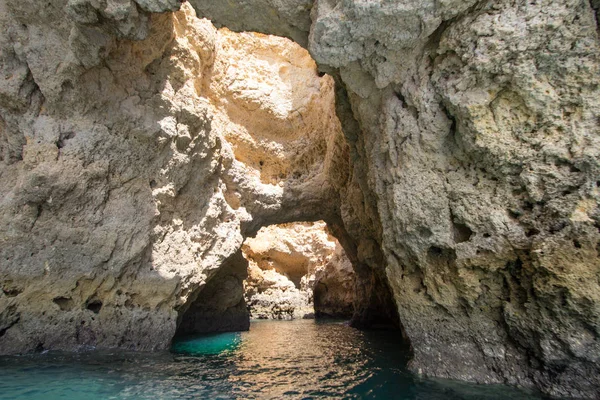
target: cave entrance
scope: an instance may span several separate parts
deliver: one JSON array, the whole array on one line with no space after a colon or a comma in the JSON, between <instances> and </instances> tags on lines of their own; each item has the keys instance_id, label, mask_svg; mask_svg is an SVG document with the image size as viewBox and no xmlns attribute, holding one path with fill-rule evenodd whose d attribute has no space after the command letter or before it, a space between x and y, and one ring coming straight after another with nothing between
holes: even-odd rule
<instances>
[{"instance_id":1,"label":"cave entrance","mask_svg":"<svg viewBox=\"0 0 600 400\"><path fill-rule=\"evenodd\" d=\"M370 268L354 261L330 230L324 221L288 223L263 227L252 237L248 237L242 246L234 255L227 259L196 296L190 299L185 310L180 310L177 336L190 334L248 330L252 319L284 320L322 318L351 319L354 326L360 328L401 329L394 303L384 276L376 273Z\"/></svg>"},{"instance_id":2,"label":"cave entrance","mask_svg":"<svg viewBox=\"0 0 600 400\"><path fill-rule=\"evenodd\" d=\"M369 226L377 212L375 202L362 192L363 184L355 177L367 174L357 157L355 140L359 135L343 85L336 84L336 78L319 72L316 64L307 50L284 38L249 32L236 33L223 28L217 30L210 21L197 19L191 5L183 4L178 32L195 36L195 40L204 43L203 68L193 85L202 97L214 106L210 127L218 136L221 168L213 190L223 217L213 231L228 232L239 247L239 238L250 236L236 254L220 265L211 265L206 272L206 283L181 297L185 303L179 307L178 334L241 330L248 329L250 319L294 319L326 316L351 319L354 327L398 327L397 309L388 285L377 226ZM216 245L199 254L221 260L222 252L229 254L231 247ZM206 191L205 186L187 184L187 188L201 188ZM190 143L187 135L180 140L184 145ZM268 225L276 222L289 222L284 225ZM190 25L182 22L193 20L197 23ZM187 280L202 281L198 276ZM298 239L306 232L308 239ZM342 209L349 211L342 217Z\"/></svg>"},{"instance_id":3,"label":"cave entrance","mask_svg":"<svg viewBox=\"0 0 600 400\"><path fill-rule=\"evenodd\" d=\"M188 303L189 307L181 312L178 325L177 336L190 334L248 330L251 319L289 320L326 317L350 319L354 312L356 277L352 265L340 243L331 235L324 221L291 223L267 226L259 230L255 237L247 238L241 249L228 259Z\"/></svg>"},{"instance_id":4,"label":"cave entrance","mask_svg":"<svg viewBox=\"0 0 600 400\"><path fill-rule=\"evenodd\" d=\"M301 222L267 226L260 229L255 237L246 239L241 251L248 262L248 277L244 284L244 295L251 319L295 319L319 317L352 318L356 280L352 265L340 243L328 230L325 221Z\"/></svg>"},{"instance_id":5,"label":"cave entrance","mask_svg":"<svg viewBox=\"0 0 600 400\"><path fill-rule=\"evenodd\" d=\"M229 257L211 278L207 282L205 286L192 296L187 304L187 308L179 310L178 326L175 336L183 336L189 334L242 331L249 329L249 315L244 299L243 282L247 275L248 263L239 249L233 256Z\"/></svg>"}]
</instances>

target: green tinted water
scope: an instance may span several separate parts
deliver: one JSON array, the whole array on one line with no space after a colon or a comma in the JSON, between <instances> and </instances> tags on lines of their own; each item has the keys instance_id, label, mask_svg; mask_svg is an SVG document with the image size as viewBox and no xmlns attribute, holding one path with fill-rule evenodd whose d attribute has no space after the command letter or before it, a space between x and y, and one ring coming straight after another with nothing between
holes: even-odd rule
<instances>
[{"instance_id":1,"label":"green tinted water","mask_svg":"<svg viewBox=\"0 0 600 400\"><path fill-rule=\"evenodd\" d=\"M502 386L483 386L420 379L405 371L408 350L399 345L398 333L384 332L364 332L356 330L343 323L321 323L309 320L284 322L277 321L252 323L250 332L232 333L184 338L175 342L171 352L154 353L94 352L71 354L52 353L0 358L0 399L62 400L81 399L239 399L291 398L424 399L430 400L463 399L475 400L518 399L540 399L533 394Z\"/></svg>"}]
</instances>

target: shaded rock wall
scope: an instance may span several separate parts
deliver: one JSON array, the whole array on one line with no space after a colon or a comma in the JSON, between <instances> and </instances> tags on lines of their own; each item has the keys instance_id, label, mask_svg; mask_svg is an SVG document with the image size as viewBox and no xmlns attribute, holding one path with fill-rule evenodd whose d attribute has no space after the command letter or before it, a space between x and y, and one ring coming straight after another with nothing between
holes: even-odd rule
<instances>
[{"instance_id":1,"label":"shaded rock wall","mask_svg":"<svg viewBox=\"0 0 600 400\"><path fill-rule=\"evenodd\" d=\"M239 249L235 254L225 261L214 276L209 279L204 287L197 295L196 299L190 299L186 305L179 312L178 328L176 334L181 335L203 333L241 331L249 329L250 321L248 309L244 297L244 281L248 276L248 263Z\"/></svg>"},{"instance_id":2,"label":"shaded rock wall","mask_svg":"<svg viewBox=\"0 0 600 400\"><path fill-rule=\"evenodd\" d=\"M294 223L277 225L261 228L256 237L246 239L242 248L244 255L249 262L249 276L245 283L245 296L252 318L265 319L286 319L311 318L315 316L333 316L350 318L353 314L354 293L356 282L353 269L339 242L328 233L325 223L321 221L313 223Z\"/></svg>"},{"instance_id":3,"label":"shaded rock wall","mask_svg":"<svg viewBox=\"0 0 600 400\"><path fill-rule=\"evenodd\" d=\"M460 0L387 2L318 0L312 3L307 47L321 68L337 77L337 107L350 148L351 176L342 189L341 215L345 231L358 244L354 253L376 272L378 263L386 272L402 322L414 349L413 370L429 375L481 382L503 382L537 387L553 395L596 397L600 383L600 298L599 223L598 46L597 3L579 0L513 1ZM244 28L285 34L282 21L295 24L277 7L269 21L234 16ZM191 1L220 24L229 25L233 15L209 6L207 1Z\"/></svg>"},{"instance_id":4,"label":"shaded rock wall","mask_svg":"<svg viewBox=\"0 0 600 400\"><path fill-rule=\"evenodd\" d=\"M315 273L315 278L313 288L313 299L315 314L317 318L322 317L347 318L354 315L354 306L358 304L355 298L356 286L361 284L356 279L353 266L339 243L336 243L334 252L323 267Z\"/></svg>"}]
</instances>

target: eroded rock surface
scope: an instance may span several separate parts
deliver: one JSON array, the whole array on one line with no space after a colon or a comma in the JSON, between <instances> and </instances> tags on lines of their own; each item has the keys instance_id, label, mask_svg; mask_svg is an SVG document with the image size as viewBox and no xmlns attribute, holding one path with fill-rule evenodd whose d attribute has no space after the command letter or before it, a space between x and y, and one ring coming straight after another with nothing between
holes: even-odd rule
<instances>
[{"instance_id":1,"label":"eroded rock surface","mask_svg":"<svg viewBox=\"0 0 600 400\"><path fill-rule=\"evenodd\" d=\"M270 226L261 229L255 238L247 238L242 248L244 255L249 262L248 277L245 283L245 297L252 319L286 319L313 318L314 316L351 317L353 313L355 278L353 269L340 244L327 232L325 222L312 223L294 223Z\"/></svg>"},{"instance_id":2,"label":"eroded rock surface","mask_svg":"<svg viewBox=\"0 0 600 400\"><path fill-rule=\"evenodd\" d=\"M238 274L216 273L240 248L245 236L270 223L334 214L336 201L328 176L347 170L347 149L334 110L332 78L318 76L315 64L305 50L285 39L255 34L238 35L225 30L218 31L209 21L198 19L190 5L184 4L180 12L150 13L178 9L180 1L51 1L41 5L33 1L1 1L0 127L0 354L47 349L77 349L82 347L148 349L167 348L180 320L190 325L189 331L207 329L208 314L229 310L240 312ZM224 287L237 288L225 297L196 302Z\"/></svg>"},{"instance_id":3,"label":"eroded rock surface","mask_svg":"<svg viewBox=\"0 0 600 400\"><path fill-rule=\"evenodd\" d=\"M391 2L356 0L269 0L191 1L197 9L223 26L289 36L309 49L321 69L335 76L336 111L343 125L343 141L329 103L303 106L329 116L313 126L332 125L316 142L310 131L290 136L308 117L291 102L270 98L258 78L252 87L238 85L252 74L219 58L220 50L240 63L257 58L271 85L299 64L290 57L270 53L260 43L266 36L247 35L254 49L228 51L228 34L194 18L186 3L183 13L149 14L179 8L179 1L160 1L12 0L0 2L1 37L0 122L0 274L0 352L15 352L41 348L71 348L87 344L139 348L165 347L175 329L177 317L226 259L237 251L245 236L266 225L297 220L325 220L346 251L358 278L356 323L378 316L391 319L388 286L414 353L412 368L426 375L539 387L548 394L594 398L600 386L599 171L598 1L577 0L402 0ZM273 95L301 100L317 86L333 88L330 80L314 77L298 98L290 90L273 90ZM247 118L255 112L278 121L272 131ZM285 148L301 151L291 162ZM333 96L332 90L310 98Z\"/></svg>"},{"instance_id":4,"label":"eroded rock surface","mask_svg":"<svg viewBox=\"0 0 600 400\"><path fill-rule=\"evenodd\" d=\"M185 312L181 313L176 334L181 335L204 333L240 331L248 330L250 323L249 314L244 297L244 281L248 276L248 263L239 249L236 253L227 259L196 297L188 300L190 304Z\"/></svg>"},{"instance_id":5,"label":"eroded rock surface","mask_svg":"<svg viewBox=\"0 0 600 400\"><path fill-rule=\"evenodd\" d=\"M338 76L338 109L351 150L353 175L345 189L352 193L359 187L361 196L345 196L341 213L346 231L372 255L370 265L384 265L403 325L414 350L413 369L424 374L483 382L503 382L538 387L550 395L596 397L600 386L600 265L599 255L599 114L597 1L566 0L528 1L488 0L407 1L317 0L312 3L308 47L320 67ZM293 25L284 12L275 10L271 21L244 18L245 29L280 32L282 23ZM233 15L220 11L217 22L228 26ZM344 209L369 210L358 217Z\"/></svg>"}]
</instances>

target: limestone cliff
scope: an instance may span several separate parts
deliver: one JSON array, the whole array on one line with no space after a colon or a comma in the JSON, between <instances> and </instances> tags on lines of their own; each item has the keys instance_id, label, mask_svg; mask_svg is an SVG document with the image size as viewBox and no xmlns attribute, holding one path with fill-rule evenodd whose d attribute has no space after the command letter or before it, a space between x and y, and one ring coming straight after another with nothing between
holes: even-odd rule
<instances>
[{"instance_id":1,"label":"limestone cliff","mask_svg":"<svg viewBox=\"0 0 600 400\"><path fill-rule=\"evenodd\" d=\"M307 53L282 51L284 40L256 34L235 35L196 18L189 5L170 0L50 0L40 4L31 0L0 1L0 163L0 353L89 345L146 349L166 347L179 319L222 264L239 249L245 237L272 223L324 219L347 253L357 274L355 324L394 318L393 303L414 351L412 368L424 375L535 386L552 395L595 397L600 386L599 113L597 1L577 0L314 0L191 0L197 11L220 26L288 36L307 48L321 69L335 78L319 78Z\"/></svg>"},{"instance_id":2,"label":"limestone cliff","mask_svg":"<svg viewBox=\"0 0 600 400\"><path fill-rule=\"evenodd\" d=\"M0 354L46 349L76 349L88 346L100 348L160 349L168 347L179 321L184 332L206 329L207 316L231 310L231 324L244 317L245 306L240 306L242 272L222 267L239 251L245 236L270 223L315 219L323 214L334 215L336 204L328 178L347 169L347 150L335 112L332 78L318 76L315 65L306 51L286 39L255 34L232 34L196 17L193 9L185 3L180 12L150 13L177 9L181 2L153 1L123 2L74 0L38 3L33 1L0 1L1 48L0 117ZM218 293L225 286L231 294L207 301L208 293Z\"/></svg>"},{"instance_id":3,"label":"limestone cliff","mask_svg":"<svg viewBox=\"0 0 600 400\"><path fill-rule=\"evenodd\" d=\"M404 329L414 349L413 369L427 375L486 382L502 382L536 386L553 395L595 397L600 386L600 313L599 208L599 46L596 1L568 0L479 0L407 1L319 0L311 2L311 27L300 26L289 16L290 2L259 0L244 3L271 7L270 20L249 15L242 20L209 1L193 0L193 5L220 24L287 35L305 44L321 68L337 76L337 106L350 147L353 175L345 190L363 195L344 198L341 215L346 229L354 239L373 238L369 254L384 253L375 263L384 265ZM369 220L343 211L358 208L368 210Z\"/></svg>"},{"instance_id":4,"label":"limestone cliff","mask_svg":"<svg viewBox=\"0 0 600 400\"><path fill-rule=\"evenodd\" d=\"M248 277L245 283L245 297L252 319L286 319L313 318L315 315L348 318L353 314L355 283L354 271L339 242L327 232L325 223L321 221L313 223L294 223L277 225L261 228L256 237L246 239L242 248L245 258L249 261Z\"/></svg>"}]
</instances>

